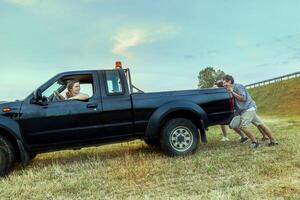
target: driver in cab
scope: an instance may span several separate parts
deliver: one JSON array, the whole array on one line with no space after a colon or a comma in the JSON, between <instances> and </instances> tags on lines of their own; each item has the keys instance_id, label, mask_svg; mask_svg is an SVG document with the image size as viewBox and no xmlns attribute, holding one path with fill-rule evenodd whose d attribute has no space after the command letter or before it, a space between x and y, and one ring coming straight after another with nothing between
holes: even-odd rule
<instances>
[{"instance_id":1,"label":"driver in cab","mask_svg":"<svg viewBox=\"0 0 300 200\"><path fill-rule=\"evenodd\" d=\"M82 93L80 93L80 82L77 80L68 80L67 83L67 87L66 85L67 90L66 95L65 97L58 92L56 90L54 94L60 99L63 100L85 100L89 99L89 95Z\"/></svg>"}]
</instances>

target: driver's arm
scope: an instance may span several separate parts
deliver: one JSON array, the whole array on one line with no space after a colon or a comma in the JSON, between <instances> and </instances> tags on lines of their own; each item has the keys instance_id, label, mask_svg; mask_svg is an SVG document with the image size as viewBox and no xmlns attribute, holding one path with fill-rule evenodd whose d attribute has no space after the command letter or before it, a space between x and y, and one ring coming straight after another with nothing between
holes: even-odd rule
<instances>
[{"instance_id":1,"label":"driver's arm","mask_svg":"<svg viewBox=\"0 0 300 200\"><path fill-rule=\"evenodd\" d=\"M54 95L55 95L61 100L65 100L66 98L57 91L54 91Z\"/></svg>"},{"instance_id":2,"label":"driver's arm","mask_svg":"<svg viewBox=\"0 0 300 200\"><path fill-rule=\"evenodd\" d=\"M85 100L89 99L89 95L81 93L73 97L69 98L69 100L73 99L74 100Z\"/></svg>"}]
</instances>

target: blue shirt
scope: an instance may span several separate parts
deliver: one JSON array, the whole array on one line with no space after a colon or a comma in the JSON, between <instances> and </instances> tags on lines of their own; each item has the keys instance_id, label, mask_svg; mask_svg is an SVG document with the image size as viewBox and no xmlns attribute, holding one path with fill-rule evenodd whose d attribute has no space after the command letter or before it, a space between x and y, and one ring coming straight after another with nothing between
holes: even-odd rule
<instances>
[{"instance_id":1,"label":"blue shirt","mask_svg":"<svg viewBox=\"0 0 300 200\"><path fill-rule=\"evenodd\" d=\"M235 98L235 108L237 111L237 112L241 114L242 113L247 110L251 108L255 108L256 111L257 107L255 101L253 100L248 92L244 86L240 84L233 84L233 91L238 94L244 97L245 101L239 101L239 100Z\"/></svg>"}]
</instances>

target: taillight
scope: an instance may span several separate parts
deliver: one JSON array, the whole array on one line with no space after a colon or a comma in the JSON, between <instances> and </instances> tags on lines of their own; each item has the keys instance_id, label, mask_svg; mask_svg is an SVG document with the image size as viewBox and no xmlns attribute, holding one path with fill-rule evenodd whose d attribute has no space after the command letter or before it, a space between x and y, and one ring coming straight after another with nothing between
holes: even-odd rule
<instances>
[{"instance_id":1,"label":"taillight","mask_svg":"<svg viewBox=\"0 0 300 200\"><path fill-rule=\"evenodd\" d=\"M234 110L234 99L233 95L231 95L230 100L230 109L233 110Z\"/></svg>"}]
</instances>

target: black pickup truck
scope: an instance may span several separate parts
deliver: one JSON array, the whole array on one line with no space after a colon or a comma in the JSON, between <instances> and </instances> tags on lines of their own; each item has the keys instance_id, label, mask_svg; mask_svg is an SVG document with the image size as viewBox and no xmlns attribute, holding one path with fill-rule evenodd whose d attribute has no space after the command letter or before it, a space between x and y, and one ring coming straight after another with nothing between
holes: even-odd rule
<instances>
[{"instance_id":1,"label":"black pickup truck","mask_svg":"<svg viewBox=\"0 0 300 200\"><path fill-rule=\"evenodd\" d=\"M23 100L14 102L5 102L0 104L0 175L6 175L13 167L16 162L20 162L24 167L37 153L66 149L77 149L84 147L136 139L141 139L150 145L159 145L169 156L186 155L192 153L197 149L199 141L206 142L206 131L209 126L220 124L228 124L234 115L233 100L225 88L198 89L192 90L145 93L133 86L131 82L129 69L115 69L113 70L100 70L67 72L56 75ZM81 92L90 95L88 100L62 100L58 94L64 95L67 90L67 84L68 80L80 80Z\"/></svg>"}]
</instances>

